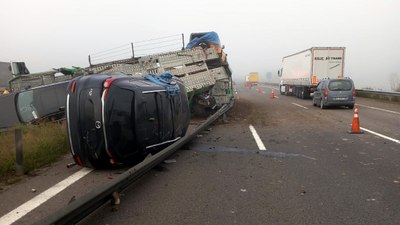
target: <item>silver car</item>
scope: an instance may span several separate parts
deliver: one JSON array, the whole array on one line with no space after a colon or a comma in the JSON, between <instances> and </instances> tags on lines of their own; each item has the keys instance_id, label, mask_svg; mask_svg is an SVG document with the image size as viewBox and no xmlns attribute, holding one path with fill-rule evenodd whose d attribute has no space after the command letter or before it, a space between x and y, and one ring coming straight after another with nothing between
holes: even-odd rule
<instances>
[{"instance_id":1,"label":"silver car","mask_svg":"<svg viewBox=\"0 0 400 225\"><path fill-rule=\"evenodd\" d=\"M319 106L324 109L330 106L345 106L351 109L353 109L355 102L355 98L356 94L354 85L353 81L349 78L345 78L341 79L325 79L319 82L314 92L313 99L313 106Z\"/></svg>"}]
</instances>

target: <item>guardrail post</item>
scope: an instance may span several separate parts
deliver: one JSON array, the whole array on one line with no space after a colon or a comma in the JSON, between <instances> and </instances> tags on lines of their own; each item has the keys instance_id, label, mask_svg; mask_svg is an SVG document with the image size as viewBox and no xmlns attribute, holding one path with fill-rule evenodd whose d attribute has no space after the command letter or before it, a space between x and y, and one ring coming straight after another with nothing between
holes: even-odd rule
<instances>
[{"instance_id":1,"label":"guardrail post","mask_svg":"<svg viewBox=\"0 0 400 225\"><path fill-rule=\"evenodd\" d=\"M182 38L182 50L186 49L185 48L184 34L183 33L181 34Z\"/></svg>"},{"instance_id":2,"label":"guardrail post","mask_svg":"<svg viewBox=\"0 0 400 225\"><path fill-rule=\"evenodd\" d=\"M16 155L16 175L20 176L24 174L24 169L22 165L23 163L23 156L22 139L22 133L21 129L15 129L15 137Z\"/></svg>"},{"instance_id":3,"label":"guardrail post","mask_svg":"<svg viewBox=\"0 0 400 225\"><path fill-rule=\"evenodd\" d=\"M88 55L89 67L91 67L92 66L91 57L92 56Z\"/></svg>"},{"instance_id":4,"label":"guardrail post","mask_svg":"<svg viewBox=\"0 0 400 225\"><path fill-rule=\"evenodd\" d=\"M135 58L134 45L132 41L131 43L132 57L133 60Z\"/></svg>"}]
</instances>

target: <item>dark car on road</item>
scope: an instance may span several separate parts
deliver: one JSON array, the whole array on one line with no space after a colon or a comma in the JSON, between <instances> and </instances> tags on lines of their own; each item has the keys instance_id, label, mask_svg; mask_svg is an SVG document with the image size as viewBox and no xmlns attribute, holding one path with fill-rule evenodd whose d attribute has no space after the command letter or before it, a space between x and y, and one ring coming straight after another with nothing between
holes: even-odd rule
<instances>
[{"instance_id":1,"label":"dark car on road","mask_svg":"<svg viewBox=\"0 0 400 225\"><path fill-rule=\"evenodd\" d=\"M154 153L183 137L187 130L190 120L190 114L187 94L183 83L178 79L167 73L160 76L150 75L143 77L135 77L122 74L82 76L71 81L67 89L67 97L66 108L68 133L72 155L78 165L97 168L108 168L120 165L133 165L139 163L150 153Z\"/></svg>"},{"instance_id":2,"label":"dark car on road","mask_svg":"<svg viewBox=\"0 0 400 225\"><path fill-rule=\"evenodd\" d=\"M332 106L345 106L351 109L354 107L356 94L354 85L353 81L349 78L345 78L341 79L325 79L319 82L314 92L313 99L313 106L319 106L323 109Z\"/></svg>"}]
</instances>

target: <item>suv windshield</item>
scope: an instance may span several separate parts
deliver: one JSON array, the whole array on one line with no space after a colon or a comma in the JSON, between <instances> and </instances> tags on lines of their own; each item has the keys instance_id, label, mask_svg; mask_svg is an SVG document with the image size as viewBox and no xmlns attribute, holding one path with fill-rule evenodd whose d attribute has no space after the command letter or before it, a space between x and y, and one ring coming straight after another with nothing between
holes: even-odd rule
<instances>
[{"instance_id":1,"label":"suv windshield","mask_svg":"<svg viewBox=\"0 0 400 225\"><path fill-rule=\"evenodd\" d=\"M16 102L17 108L17 112L18 112L20 116L20 120L25 123L27 123L33 120L38 119L38 115L33 103L34 103L33 98L33 92L34 91L30 90L28 91L19 93L16 98L17 98L17 104Z\"/></svg>"},{"instance_id":2,"label":"suv windshield","mask_svg":"<svg viewBox=\"0 0 400 225\"><path fill-rule=\"evenodd\" d=\"M352 88L352 84L350 80L332 80L334 81L330 81L328 86L329 90L334 91L350 91Z\"/></svg>"}]
</instances>

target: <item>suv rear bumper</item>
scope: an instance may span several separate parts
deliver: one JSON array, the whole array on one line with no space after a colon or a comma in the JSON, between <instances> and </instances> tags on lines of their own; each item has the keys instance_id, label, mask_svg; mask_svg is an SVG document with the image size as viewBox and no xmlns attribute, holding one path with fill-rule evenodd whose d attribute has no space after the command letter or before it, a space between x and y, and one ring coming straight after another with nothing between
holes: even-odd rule
<instances>
[{"instance_id":1,"label":"suv rear bumper","mask_svg":"<svg viewBox=\"0 0 400 225\"><path fill-rule=\"evenodd\" d=\"M324 102L324 105L327 106L345 106L354 105L355 103L354 99L353 101L332 101Z\"/></svg>"}]
</instances>

